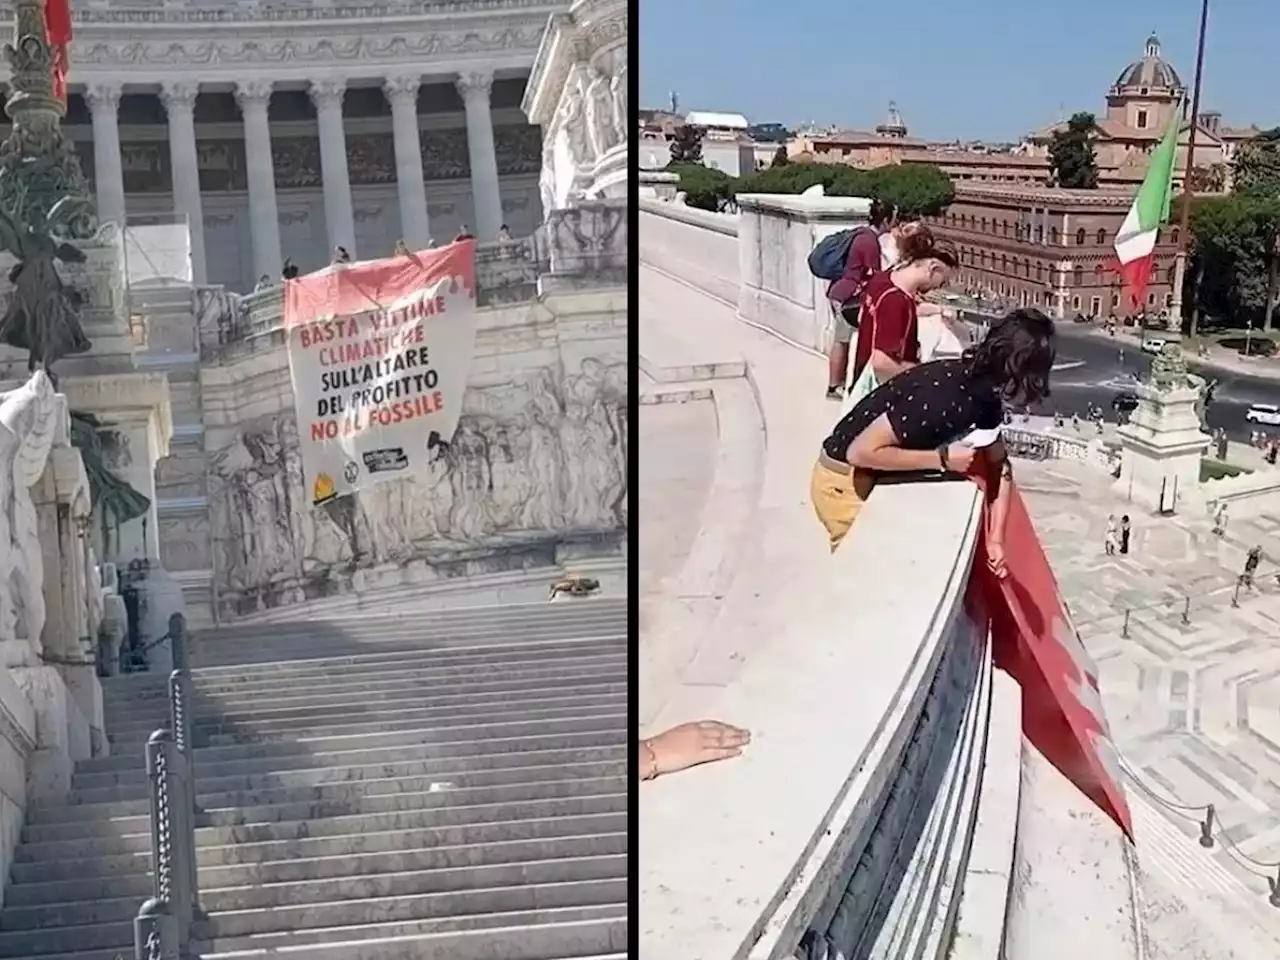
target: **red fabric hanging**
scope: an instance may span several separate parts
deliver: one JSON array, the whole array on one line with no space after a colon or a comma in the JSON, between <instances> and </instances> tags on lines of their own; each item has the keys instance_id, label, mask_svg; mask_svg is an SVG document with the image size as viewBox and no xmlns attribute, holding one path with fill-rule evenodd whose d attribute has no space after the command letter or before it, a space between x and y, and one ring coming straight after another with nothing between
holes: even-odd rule
<instances>
[{"instance_id":1,"label":"red fabric hanging","mask_svg":"<svg viewBox=\"0 0 1280 960\"><path fill-rule=\"evenodd\" d=\"M72 23L70 5L70 0L46 0L45 17L46 39L53 49L53 78L54 93L65 106L67 100L67 75L69 67L68 49L72 36Z\"/></svg>"}]
</instances>

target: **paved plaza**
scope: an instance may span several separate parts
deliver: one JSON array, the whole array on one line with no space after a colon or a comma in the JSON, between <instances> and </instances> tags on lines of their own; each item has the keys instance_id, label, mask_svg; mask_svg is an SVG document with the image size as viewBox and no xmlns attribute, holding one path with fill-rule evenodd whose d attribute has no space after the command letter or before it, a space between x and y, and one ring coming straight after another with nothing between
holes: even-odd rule
<instances>
[{"instance_id":1,"label":"paved plaza","mask_svg":"<svg viewBox=\"0 0 1280 960\"><path fill-rule=\"evenodd\" d=\"M1280 597L1274 570L1280 553L1280 515L1230 521L1225 537L1214 536L1208 516L1191 515L1163 518L1129 510L1102 469L1076 461L1019 462L1017 476L1084 643L1099 665L1103 696L1116 744L1135 779L1130 784L1141 858L1157 901L1161 890L1174 895L1193 914L1222 914L1222 918L1199 917L1218 926L1229 916L1232 937L1272 949L1280 942L1280 913L1267 900L1280 853ZM1102 545L1108 515L1130 512L1135 531L1129 556L1106 556ZM1254 591L1241 591L1237 607L1232 605L1236 579L1250 546L1262 544L1266 558ZM1214 803L1218 824L1235 851L1218 842L1211 851L1198 846L1200 805ZM1163 924L1185 923L1174 911L1153 910L1153 929L1166 941ZM1255 956L1241 944L1235 956Z\"/></svg>"}]
</instances>

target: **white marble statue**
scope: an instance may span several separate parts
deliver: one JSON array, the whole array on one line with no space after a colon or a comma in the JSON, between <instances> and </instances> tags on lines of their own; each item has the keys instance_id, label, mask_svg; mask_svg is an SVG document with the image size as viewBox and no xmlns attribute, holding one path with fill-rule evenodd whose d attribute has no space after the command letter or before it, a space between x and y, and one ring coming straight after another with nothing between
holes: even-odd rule
<instances>
[{"instance_id":1,"label":"white marble statue","mask_svg":"<svg viewBox=\"0 0 1280 960\"><path fill-rule=\"evenodd\" d=\"M610 83L612 99L612 114L614 130L618 142L626 142L629 112L628 105L628 73L626 61L622 60Z\"/></svg>"},{"instance_id":2,"label":"white marble statue","mask_svg":"<svg viewBox=\"0 0 1280 960\"><path fill-rule=\"evenodd\" d=\"M571 160L574 166L580 170L591 164L596 158L593 152L593 144L588 131L588 121L586 111L586 86L581 72L575 72L573 78L566 84L559 110L556 126L564 132Z\"/></svg>"},{"instance_id":3,"label":"white marble statue","mask_svg":"<svg viewBox=\"0 0 1280 960\"><path fill-rule=\"evenodd\" d=\"M586 113L588 138L595 156L599 158L617 144L618 140L614 125L614 101L610 86L610 77L596 70L592 70L589 75L590 81L586 89Z\"/></svg>"},{"instance_id":4,"label":"white marble statue","mask_svg":"<svg viewBox=\"0 0 1280 960\"><path fill-rule=\"evenodd\" d=\"M37 371L23 387L0 396L0 640L25 639L39 644L46 614L43 592L43 570L36 512L29 490L41 477L56 437L60 409L52 383L43 371Z\"/></svg>"}]
</instances>

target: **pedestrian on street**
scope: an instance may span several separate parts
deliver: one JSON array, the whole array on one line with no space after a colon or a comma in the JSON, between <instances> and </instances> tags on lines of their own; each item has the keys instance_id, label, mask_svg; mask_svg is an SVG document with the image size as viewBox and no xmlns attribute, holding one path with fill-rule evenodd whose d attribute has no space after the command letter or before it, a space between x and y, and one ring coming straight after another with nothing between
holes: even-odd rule
<instances>
[{"instance_id":1,"label":"pedestrian on street","mask_svg":"<svg viewBox=\"0 0 1280 960\"><path fill-rule=\"evenodd\" d=\"M1228 519L1228 509L1226 501L1219 504L1215 512L1214 519L1213 533L1219 537L1224 537Z\"/></svg>"},{"instance_id":2,"label":"pedestrian on street","mask_svg":"<svg viewBox=\"0 0 1280 960\"><path fill-rule=\"evenodd\" d=\"M1254 587L1254 576L1262 558L1262 549L1260 545L1255 545L1247 554L1242 580L1243 585L1251 589Z\"/></svg>"},{"instance_id":3,"label":"pedestrian on street","mask_svg":"<svg viewBox=\"0 0 1280 960\"><path fill-rule=\"evenodd\" d=\"M1105 554L1109 556L1115 555L1118 545L1119 539L1118 526L1114 513L1108 516L1106 531L1104 538L1104 544Z\"/></svg>"},{"instance_id":4,"label":"pedestrian on street","mask_svg":"<svg viewBox=\"0 0 1280 960\"><path fill-rule=\"evenodd\" d=\"M1131 523L1129 515L1126 514L1121 517L1120 542L1120 553L1126 556L1129 552L1131 532Z\"/></svg>"}]
</instances>

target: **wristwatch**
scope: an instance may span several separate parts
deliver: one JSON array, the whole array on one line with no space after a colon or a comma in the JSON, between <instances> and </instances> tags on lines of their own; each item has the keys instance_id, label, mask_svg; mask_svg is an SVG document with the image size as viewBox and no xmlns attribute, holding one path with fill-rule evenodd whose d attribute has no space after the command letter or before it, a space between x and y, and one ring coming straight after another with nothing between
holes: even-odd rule
<instances>
[{"instance_id":1,"label":"wristwatch","mask_svg":"<svg viewBox=\"0 0 1280 960\"><path fill-rule=\"evenodd\" d=\"M948 459L948 446L944 444L938 447L937 450L939 457L942 472L949 472L950 470Z\"/></svg>"}]
</instances>

